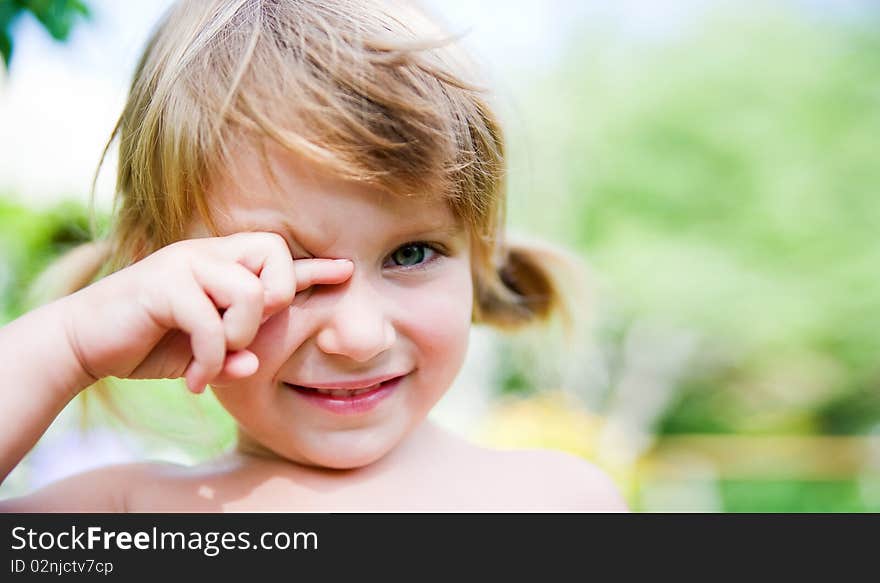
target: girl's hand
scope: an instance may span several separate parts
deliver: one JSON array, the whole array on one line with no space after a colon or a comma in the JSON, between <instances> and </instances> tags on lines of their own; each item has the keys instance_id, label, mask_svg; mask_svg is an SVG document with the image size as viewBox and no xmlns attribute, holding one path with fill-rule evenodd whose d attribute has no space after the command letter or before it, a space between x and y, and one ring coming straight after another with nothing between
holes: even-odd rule
<instances>
[{"instance_id":1,"label":"girl's hand","mask_svg":"<svg viewBox=\"0 0 880 583\"><path fill-rule=\"evenodd\" d=\"M338 284L350 278L354 266L347 260L317 259L292 260L285 240L277 234L248 232L223 237L186 240L172 244L62 300L67 302L65 328L67 339L85 372L94 380L109 376L124 378L185 378L188 388L195 393L201 393L208 383L246 377L256 372L259 363L255 354L247 350L262 324L271 316L289 305L297 292L316 284Z\"/></svg>"}]
</instances>

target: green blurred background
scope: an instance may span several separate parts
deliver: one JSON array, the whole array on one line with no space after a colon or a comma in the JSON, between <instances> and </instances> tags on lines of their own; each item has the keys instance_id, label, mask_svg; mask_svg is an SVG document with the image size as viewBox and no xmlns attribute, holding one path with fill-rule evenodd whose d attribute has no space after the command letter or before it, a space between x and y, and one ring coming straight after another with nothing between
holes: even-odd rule
<instances>
[{"instance_id":1,"label":"green blurred background","mask_svg":"<svg viewBox=\"0 0 880 583\"><path fill-rule=\"evenodd\" d=\"M509 337L486 332L482 350L492 355L490 370L472 373L490 380L483 408L472 407L461 427L475 440L500 447L547 447L567 450L597 462L611 473L636 511L880 512L880 279L874 274L880 262L880 162L880 22L870 3L849 3L846 13L828 7L835 3L703 3L702 9L659 33L637 34L579 17L550 63L524 61L504 68L500 101L510 133L510 229L573 247L589 266L592 294L577 301L590 308L592 328L572 346L561 343L555 330ZM33 205L14 192L0 192L0 323L27 309L26 288L52 258L89 236L86 194L56 203ZM125 383L119 390L121 406L145 431L137 436L137 452L191 463L212 455L232 444L234 426L214 401L187 397L175 381ZM17 493L33 485L42 457L9 479L0 492ZM92 409L92 427L122 427L104 413ZM5 83L16 83L15 56ZM455 411L443 414L455 426Z\"/></svg>"}]
</instances>

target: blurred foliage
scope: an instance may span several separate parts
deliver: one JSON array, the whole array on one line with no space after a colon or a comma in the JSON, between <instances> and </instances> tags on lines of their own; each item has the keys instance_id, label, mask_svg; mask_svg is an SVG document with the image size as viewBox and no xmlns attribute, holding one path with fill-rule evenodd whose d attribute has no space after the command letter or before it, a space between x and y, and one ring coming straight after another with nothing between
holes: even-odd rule
<instances>
[{"instance_id":1,"label":"blurred foliage","mask_svg":"<svg viewBox=\"0 0 880 583\"><path fill-rule=\"evenodd\" d=\"M686 480L648 481L640 484L638 492L632 497L631 508L636 511L648 512L715 511L754 513L836 513L877 512L880 508L876 498L865 494L864 486L859 479L845 480L801 480L797 479L737 480L727 479L715 481L709 480L698 481ZM698 508L699 504L695 499L701 499L702 506Z\"/></svg>"},{"instance_id":2,"label":"blurred foliage","mask_svg":"<svg viewBox=\"0 0 880 583\"><path fill-rule=\"evenodd\" d=\"M616 360L633 324L652 318L695 334L699 345L672 388L671 405L653 424L658 432L861 433L880 423L880 279L875 268L880 262L880 163L880 28L875 20L814 19L805 13L751 3L749 11L714 13L675 34L646 39L623 39L585 29L561 69L532 75L524 125L526 149L514 152L510 215L513 223L577 246L590 261L604 287L603 332L611 379L608 395L623 373ZM514 367L504 373L520 388L530 367ZM663 336L641 350L662 356L665 342ZM521 168L528 168L528 179L515 179ZM531 385L545 386L532 374Z\"/></svg>"},{"instance_id":3,"label":"blurred foliage","mask_svg":"<svg viewBox=\"0 0 880 583\"><path fill-rule=\"evenodd\" d=\"M85 413L84 422L87 426L110 426L120 432L134 432L148 456L172 448L176 461L191 463L216 457L233 446L237 437L235 422L222 406L210 390L198 396L189 392L181 379L134 380L133 379L106 379L111 406L107 407L105 403L96 404L92 396L86 392L80 395L79 400Z\"/></svg>"},{"instance_id":4,"label":"blurred foliage","mask_svg":"<svg viewBox=\"0 0 880 583\"><path fill-rule=\"evenodd\" d=\"M37 275L56 257L75 246L90 239L90 222L88 209L78 202L66 201L47 209L33 209L0 196L0 324L7 322L27 309L28 290Z\"/></svg>"},{"instance_id":5,"label":"blurred foliage","mask_svg":"<svg viewBox=\"0 0 880 583\"><path fill-rule=\"evenodd\" d=\"M775 512L780 513L815 512L878 512L880 505L866 503L857 481L839 480L815 480L811 481L797 480L724 480L719 485L724 510L728 512Z\"/></svg>"},{"instance_id":6,"label":"blurred foliage","mask_svg":"<svg viewBox=\"0 0 880 583\"><path fill-rule=\"evenodd\" d=\"M86 3L81 0L0 0L0 54L6 67L9 67L13 51L13 30L16 20L23 15L28 13L35 17L55 40L65 41L79 19L90 17L90 12Z\"/></svg>"}]
</instances>

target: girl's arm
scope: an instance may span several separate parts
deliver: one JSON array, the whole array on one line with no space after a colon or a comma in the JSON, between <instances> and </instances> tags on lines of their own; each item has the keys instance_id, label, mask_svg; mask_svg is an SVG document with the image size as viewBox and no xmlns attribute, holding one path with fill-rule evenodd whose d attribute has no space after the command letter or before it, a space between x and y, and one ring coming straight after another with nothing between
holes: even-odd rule
<instances>
[{"instance_id":1,"label":"girl's arm","mask_svg":"<svg viewBox=\"0 0 880 583\"><path fill-rule=\"evenodd\" d=\"M66 308L67 297L28 313L0 329L0 410L4 418L0 426L0 482L2 482L34 445L61 411L78 392L94 381L83 369L72 349L65 330L63 312Z\"/></svg>"},{"instance_id":2,"label":"girl's arm","mask_svg":"<svg viewBox=\"0 0 880 583\"><path fill-rule=\"evenodd\" d=\"M338 284L352 276L352 262L313 258L293 260L284 238L274 233L240 233L228 236L181 241L161 249L146 258L71 295L26 314L0 329L0 472L0 480L5 479L74 396L97 379L110 376L125 378L184 378L191 391L202 392L207 383L251 376L259 364L254 354L246 350L264 321L291 304L295 293L316 284ZM24 499L3 503L1 509L16 509L85 506L96 511L118 499L119 480L112 480L100 472L73 477ZM116 471L122 480L128 473Z\"/></svg>"}]
</instances>

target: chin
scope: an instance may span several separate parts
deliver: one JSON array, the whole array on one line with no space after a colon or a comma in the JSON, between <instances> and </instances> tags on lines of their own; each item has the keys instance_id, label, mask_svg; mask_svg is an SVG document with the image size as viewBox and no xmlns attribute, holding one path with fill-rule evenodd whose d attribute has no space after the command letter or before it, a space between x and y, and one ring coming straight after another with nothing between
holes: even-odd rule
<instances>
[{"instance_id":1,"label":"chin","mask_svg":"<svg viewBox=\"0 0 880 583\"><path fill-rule=\"evenodd\" d=\"M322 434L309 442L300 444L296 451L287 452L276 450L278 454L293 462L318 467L340 470L355 469L370 465L384 457L396 446L399 441L370 435L360 436L355 433L344 435L332 435Z\"/></svg>"},{"instance_id":2,"label":"chin","mask_svg":"<svg viewBox=\"0 0 880 583\"><path fill-rule=\"evenodd\" d=\"M313 460L310 460L314 466L328 469L339 470L351 470L361 468L369 465L382 458L384 453L380 455L353 457L348 457L330 456Z\"/></svg>"}]
</instances>

